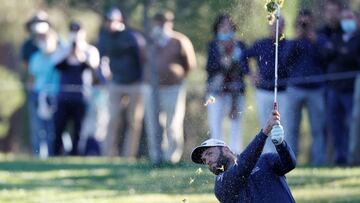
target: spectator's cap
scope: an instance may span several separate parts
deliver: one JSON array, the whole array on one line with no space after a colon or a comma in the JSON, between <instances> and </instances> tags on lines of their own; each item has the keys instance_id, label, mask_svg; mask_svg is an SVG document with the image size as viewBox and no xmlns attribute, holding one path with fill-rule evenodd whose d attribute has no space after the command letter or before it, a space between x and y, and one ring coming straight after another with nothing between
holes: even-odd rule
<instances>
[{"instance_id":1,"label":"spectator's cap","mask_svg":"<svg viewBox=\"0 0 360 203\"><path fill-rule=\"evenodd\" d=\"M113 21L122 21L123 19L122 13L121 13L120 9L119 9L115 7L112 8L106 13L105 18L106 20Z\"/></svg>"},{"instance_id":2,"label":"spectator's cap","mask_svg":"<svg viewBox=\"0 0 360 203\"><path fill-rule=\"evenodd\" d=\"M76 32L80 30L81 28L81 24L80 23L76 21L72 21L69 25L69 30L72 32Z\"/></svg>"},{"instance_id":3,"label":"spectator's cap","mask_svg":"<svg viewBox=\"0 0 360 203\"><path fill-rule=\"evenodd\" d=\"M228 146L224 141L216 139L209 139L205 141L200 145L194 148L191 154L191 159L194 163L203 164L204 164L201 158L203 152L207 149L211 147L228 147Z\"/></svg>"},{"instance_id":4,"label":"spectator's cap","mask_svg":"<svg viewBox=\"0 0 360 203\"><path fill-rule=\"evenodd\" d=\"M37 23L43 23L41 22L47 23L50 28L50 26L48 14L44 11L39 11L27 21L25 25L27 30L29 31L33 31L32 28L33 25Z\"/></svg>"},{"instance_id":5,"label":"spectator's cap","mask_svg":"<svg viewBox=\"0 0 360 203\"><path fill-rule=\"evenodd\" d=\"M169 11L161 11L157 12L154 16L154 20L160 22L164 23L165 22L172 22L174 20L174 16L173 12Z\"/></svg>"}]
</instances>

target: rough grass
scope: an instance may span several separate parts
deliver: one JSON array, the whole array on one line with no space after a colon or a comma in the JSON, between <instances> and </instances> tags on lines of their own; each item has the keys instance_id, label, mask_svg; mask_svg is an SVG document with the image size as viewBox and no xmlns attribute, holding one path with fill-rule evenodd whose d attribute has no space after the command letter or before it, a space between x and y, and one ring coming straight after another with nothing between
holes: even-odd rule
<instances>
[{"instance_id":1,"label":"rough grass","mask_svg":"<svg viewBox=\"0 0 360 203\"><path fill-rule=\"evenodd\" d=\"M59 158L41 161L26 157L16 158L9 156L0 156L0 202L4 203L11 202L27 203L54 202L84 202L91 203L110 202L133 203L172 203L176 202L211 203L217 202L212 193L213 183L213 177L204 167L200 170L198 166L185 162L175 165L164 165L160 167L154 167L145 161L127 161L119 159L93 158ZM288 175L288 181L297 202L360 202L360 168L319 168L299 167Z\"/></svg>"}]
</instances>

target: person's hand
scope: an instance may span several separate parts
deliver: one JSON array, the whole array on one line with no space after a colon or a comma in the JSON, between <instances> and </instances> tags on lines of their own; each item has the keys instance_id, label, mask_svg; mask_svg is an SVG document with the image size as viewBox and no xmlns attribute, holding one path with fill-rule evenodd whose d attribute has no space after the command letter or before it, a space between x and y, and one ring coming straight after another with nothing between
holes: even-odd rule
<instances>
[{"instance_id":1,"label":"person's hand","mask_svg":"<svg viewBox=\"0 0 360 203\"><path fill-rule=\"evenodd\" d=\"M83 62L85 62L87 57L85 53L86 52L84 52L80 50L76 49L74 52L74 54L78 61L82 63Z\"/></svg>"},{"instance_id":2,"label":"person's hand","mask_svg":"<svg viewBox=\"0 0 360 203\"><path fill-rule=\"evenodd\" d=\"M273 126L270 135L271 133L271 139L273 143L273 144L278 145L280 145L284 140L284 132L283 128L281 124L277 124Z\"/></svg>"},{"instance_id":3,"label":"person's hand","mask_svg":"<svg viewBox=\"0 0 360 203\"><path fill-rule=\"evenodd\" d=\"M265 135L269 136L272 129L274 125L280 125L280 115L278 111L277 110L273 110L270 116L265 125L262 129L262 131Z\"/></svg>"}]
</instances>

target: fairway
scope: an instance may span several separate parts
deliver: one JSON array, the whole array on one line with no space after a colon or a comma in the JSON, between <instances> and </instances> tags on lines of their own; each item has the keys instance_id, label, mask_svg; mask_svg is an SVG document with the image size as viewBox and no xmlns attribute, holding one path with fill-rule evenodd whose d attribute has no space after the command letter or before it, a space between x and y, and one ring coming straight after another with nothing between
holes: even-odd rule
<instances>
[{"instance_id":1,"label":"fairway","mask_svg":"<svg viewBox=\"0 0 360 203\"><path fill-rule=\"evenodd\" d=\"M213 183L213 176L204 168L185 162L175 165L166 165L154 168L146 161L125 161L121 159L93 158L56 158L45 161L34 160L28 157L16 158L12 156L0 156L0 203L15 202L21 203L62 202L81 202L92 203L109 202L132 203L181 203L185 202L192 203L213 203L217 202L212 193ZM299 167L288 175L288 181L297 202L360 202L360 168L319 168Z\"/></svg>"}]
</instances>

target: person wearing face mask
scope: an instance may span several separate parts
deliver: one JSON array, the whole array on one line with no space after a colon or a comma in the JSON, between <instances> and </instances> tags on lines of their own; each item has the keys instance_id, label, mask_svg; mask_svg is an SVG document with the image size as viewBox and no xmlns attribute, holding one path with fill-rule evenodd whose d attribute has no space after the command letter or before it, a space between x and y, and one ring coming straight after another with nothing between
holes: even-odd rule
<instances>
[{"instance_id":1,"label":"person wearing face mask","mask_svg":"<svg viewBox=\"0 0 360 203\"><path fill-rule=\"evenodd\" d=\"M33 82L31 87L31 91L29 101L30 118L32 123L31 128L31 138L33 154L38 157L43 158L53 155L54 127L53 118L55 100L58 91L59 79L60 77L58 72L55 68L55 63L54 54L58 44L57 35L54 31L50 30L38 37L37 42L38 51L31 56L29 63L29 72Z\"/></svg>"},{"instance_id":2,"label":"person wearing face mask","mask_svg":"<svg viewBox=\"0 0 360 203\"><path fill-rule=\"evenodd\" d=\"M353 77L343 79L328 81L328 91L327 98L330 123L331 123L330 129L333 137L333 141L335 152L334 162L338 165L343 165L348 163L349 143L349 127L352 113L354 86L355 78ZM341 74L358 71L360 66L359 60L360 52L360 35L357 26L356 17L353 11L348 8L342 9L341 16L340 25L343 32L342 34L333 39L333 46L329 46L324 52L326 53L329 64L327 68L327 72L333 74Z\"/></svg>"},{"instance_id":3,"label":"person wearing face mask","mask_svg":"<svg viewBox=\"0 0 360 203\"><path fill-rule=\"evenodd\" d=\"M108 80L109 102L109 108L110 118L107 129L107 133L103 147L105 156L115 156L119 155L129 158L135 158L138 152L144 113L143 101L141 93L143 64L144 64L144 51L145 41L139 32L135 31L125 23L122 13L119 9L114 7L107 12L104 19L104 24L100 32L97 46L99 50L101 58L101 67L105 74L105 68L110 68L106 75ZM121 149L119 150L119 144Z\"/></svg>"},{"instance_id":4,"label":"person wearing face mask","mask_svg":"<svg viewBox=\"0 0 360 203\"><path fill-rule=\"evenodd\" d=\"M54 151L55 155L62 155L62 135L69 121L73 121L72 142L72 150L70 151L70 155L79 155L78 145L83 119L85 115L86 101L84 90L84 74L87 69L96 69L99 64L99 54L96 48L86 42L86 33L79 23L74 21L70 25L69 42L67 46L63 48L62 52L64 53L63 58L58 60L56 67L61 74L60 81L60 90L57 97L57 110L55 116L55 149Z\"/></svg>"},{"instance_id":5,"label":"person wearing face mask","mask_svg":"<svg viewBox=\"0 0 360 203\"><path fill-rule=\"evenodd\" d=\"M47 32L51 27L50 22L49 24L48 14L44 11L38 11L25 25L26 29L29 33L30 34L28 38L23 42L21 49L21 57L24 64L23 64L25 71L24 69L25 74L28 68L29 61L32 55L32 54L36 53L39 49L37 46L37 39ZM25 77L27 77L26 74Z\"/></svg>"},{"instance_id":6,"label":"person wearing face mask","mask_svg":"<svg viewBox=\"0 0 360 203\"><path fill-rule=\"evenodd\" d=\"M259 121L260 125L264 125L266 121L266 118L269 113L274 107L274 102L273 98L274 94L275 64L275 49L276 23L274 23L269 26L269 36L255 41L251 47L245 51L245 57L250 58L255 58L257 65L257 73L255 74L250 73L252 82L256 88L256 101ZM281 38L285 25L285 21L283 17L280 17L279 22L279 49L278 79L280 81L288 77L288 68L284 64L284 57L285 59L288 44L288 40ZM286 116L286 83L279 83L278 88L278 104L279 112ZM269 140L265 145L264 152L275 152L275 149ZM285 122L283 126L287 126Z\"/></svg>"},{"instance_id":7,"label":"person wearing face mask","mask_svg":"<svg viewBox=\"0 0 360 203\"><path fill-rule=\"evenodd\" d=\"M216 102L212 104L207 105L208 113L208 119L211 138L224 140L223 131L223 121L225 117L228 117L230 122L230 132L229 139L230 147L238 154L242 149L242 138L241 117L241 113L243 110L245 86L243 79L244 75L249 73L249 69L247 61L244 57L245 44L235 38L236 26L228 14L222 14L217 17L213 26L214 38L208 45L208 57L206 69L208 75L207 86L207 97L212 96L216 98Z\"/></svg>"},{"instance_id":8,"label":"person wearing face mask","mask_svg":"<svg viewBox=\"0 0 360 203\"><path fill-rule=\"evenodd\" d=\"M151 39L154 43L155 48L155 63L158 75L159 91L159 119L163 134L161 135L162 141L157 139L156 124L150 115L154 115L152 105L155 100L152 94L153 90L150 84L152 74L150 68L145 69L144 77L145 83L143 90L145 103L145 125L148 141L150 159L155 163L163 162L175 163L179 162L183 153L184 143L184 132L183 125L186 107L186 94L184 85L184 81L189 72L196 67L196 61L194 48L190 40L183 34L173 30L173 26L174 14L169 11L155 13L153 20L154 25L151 34Z\"/></svg>"}]
</instances>

